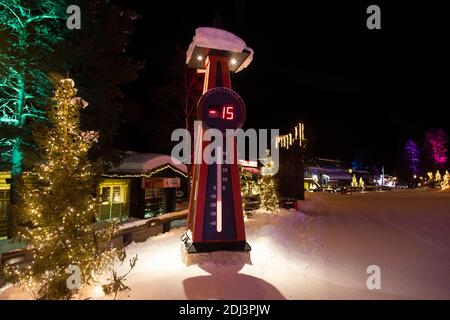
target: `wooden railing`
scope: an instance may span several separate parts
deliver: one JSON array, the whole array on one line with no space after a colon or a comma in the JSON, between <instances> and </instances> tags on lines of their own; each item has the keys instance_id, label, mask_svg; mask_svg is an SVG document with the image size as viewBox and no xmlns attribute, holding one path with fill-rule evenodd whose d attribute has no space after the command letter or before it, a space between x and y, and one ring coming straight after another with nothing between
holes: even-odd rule
<instances>
[{"instance_id":1,"label":"wooden railing","mask_svg":"<svg viewBox=\"0 0 450 320\"><path fill-rule=\"evenodd\" d=\"M113 244L118 245L122 244L126 245L134 241L137 242L142 242L152 236L170 231L172 221L186 219L188 214L188 209L184 210L163 214L156 217L143 220L135 219L129 219L119 224L119 233L115 239Z\"/></svg>"},{"instance_id":2,"label":"wooden railing","mask_svg":"<svg viewBox=\"0 0 450 320\"><path fill-rule=\"evenodd\" d=\"M179 211L168 213L149 219L129 219L120 223L118 233L112 242L113 246L125 246L134 241L137 242L141 242L146 240L150 237L161 233L168 232L170 229L171 222L184 219L187 217L188 211L187 209ZM3 250L0 253L0 268L10 264L18 264L27 263L30 261L31 257L30 251L25 249L24 247L12 242L11 240L4 240L7 245L11 246L12 250ZM100 228L109 222L103 221L96 224L96 227ZM4 281L0 273L0 288Z\"/></svg>"}]
</instances>

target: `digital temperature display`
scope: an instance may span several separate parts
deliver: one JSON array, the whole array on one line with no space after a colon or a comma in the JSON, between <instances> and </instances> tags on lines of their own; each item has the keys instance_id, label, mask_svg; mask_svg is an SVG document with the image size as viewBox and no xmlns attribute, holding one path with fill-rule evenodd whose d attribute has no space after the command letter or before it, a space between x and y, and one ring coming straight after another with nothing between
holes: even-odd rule
<instances>
[{"instance_id":1,"label":"digital temperature display","mask_svg":"<svg viewBox=\"0 0 450 320\"><path fill-rule=\"evenodd\" d=\"M235 105L225 104L217 107L214 106L209 108L208 111L208 117L212 119L233 120L235 119Z\"/></svg>"},{"instance_id":2,"label":"digital temperature display","mask_svg":"<svg viewBox=\"0 0 450 320\"><path fill-rule=\"evenodd\" d=\"M199 119L202 120L204 128L212 128L222 130L232 129L234 130L242 127L245 120L246 111L245 106L240 96L235 92L228 88L222 87L216 87L207 91L200 99L197 106Z\"/></svg>"}]
</instances>

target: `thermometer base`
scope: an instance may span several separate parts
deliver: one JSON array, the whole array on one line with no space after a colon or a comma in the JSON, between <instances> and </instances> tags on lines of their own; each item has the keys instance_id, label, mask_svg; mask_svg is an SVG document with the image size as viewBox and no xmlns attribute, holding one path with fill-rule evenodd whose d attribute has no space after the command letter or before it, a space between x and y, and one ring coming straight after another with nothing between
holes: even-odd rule
<instances>
[{"instance_id":1,"label":"thermometer base","mask_svg":"<svg viewBox=\"0 0 450 320\"><path fill-rule=\"evenodd\" d=\"M182 242L187 253L203 253L217 251L250 251L251 249L250 245L245 241L223 241L201 242L192 242L186 233L182 238Z\"/></svg>"}]
</instances>

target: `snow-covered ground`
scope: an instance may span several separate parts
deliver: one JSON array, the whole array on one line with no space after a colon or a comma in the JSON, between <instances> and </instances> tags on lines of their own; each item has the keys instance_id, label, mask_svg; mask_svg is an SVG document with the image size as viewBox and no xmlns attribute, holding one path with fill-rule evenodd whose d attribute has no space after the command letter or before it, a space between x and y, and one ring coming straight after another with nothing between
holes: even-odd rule
<instances>
[{"instance_id":1,"label":"snow-covered ground","mask_svg":"<svg viewBox=\"0 0 450 320\"><path fill-rule=\"evenodd\" d=\"M121 294L118 299L381 299L450 299L450 193L434 191L405 190L401 191L357 193L350 195L319 193L309 194L301 209L303 213L286 210L276 216L259 214L246 221L247 238L253 250L248 254L224 252L186 256L181 252L180 237L184 230L180 229L149 239L145 242L131 244L127 249L128 257L138 254L139 260L137 265L127 278L126 283L132 290L126 294ZM366 285L367 275L366 270L369 265L378 265L381 269L381 290L369 290ZM26 293L21 289L9 288L0 293L0 299L27 298ZM81 297L104 298L98 286L83 290ZM116 268L123 272L128 268L124 265Z\"/></svg>"}]
</instances>

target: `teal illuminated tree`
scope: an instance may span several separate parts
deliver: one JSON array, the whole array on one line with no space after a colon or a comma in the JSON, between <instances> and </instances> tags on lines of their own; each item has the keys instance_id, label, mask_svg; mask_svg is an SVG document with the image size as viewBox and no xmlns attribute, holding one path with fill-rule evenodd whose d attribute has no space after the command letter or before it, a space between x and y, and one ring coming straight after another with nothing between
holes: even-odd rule
<instances>
[{"instance_id":1,"label":"teal illuminated tree","mask_svg":"<svg viewBox=\"0 0 450 320\"><path fill-rule=\"evenodd\" d=\"M51 65L48 56L55 44L62 39L62 29L65 25L66 10L67 6L66 0L28 1L9 0L0 0L0 32L1 36L0 55L0 124L2 128L2 138L0 138L0 145L2 153L2 159L11 163L11 171L13 176L21 174L23 157L22 148L23 144L27 144L25 130L29 130L29 123L37 119L45 120L45 113L42 109L51 90L51 84L47 75L47 66Z\"/></svg>"},{"instance_id":2,"label":"teal illuminated tree","mask_svg":"<svg viewBox=\"0 0 450 320\"><path fill-rule=\"evenodd\" d=\"M138 15L133 11L113 4L108 0L0 0L0 166L12 172L11 200L14 204L16 198L15 185L19 181L24 166L31 167L38 153L31 135L31 129L35 121L46 120L44 110L52 91L52 83L62 77L58 72L68 70L71 76L76 79L82 96L89 100L91 106L87 112L83 110L80 121L83 128L100 132L99 143L89 152L92 157L112 160L112 143L122 111L120 99L123 95L120 86L136 77L140 64L133 61L126 55L126 48ZM72 4L80 5L82 12L82 30L70 30L66 28L67 7Z\"/></svg>"},{"instance_id":3,"label":"teal illuminated tree","mask_svg":"<svg viewBox=\"0 0 450 320\"><path fill-rule=\"evenodd\" d=\"M11 200L14 204L16 200L16 184L22 174L24 157L23 149L34 145L31 139L31 125L37 120L45 120L46 116L43 107L47 104L51 91L51 83L48 76L52 63L50 56L54 47L62 38L65 26L67 0L0 0L0 141L0 161L10 169L13 183L11 187Z\"/></svg>"}]
</instances>

